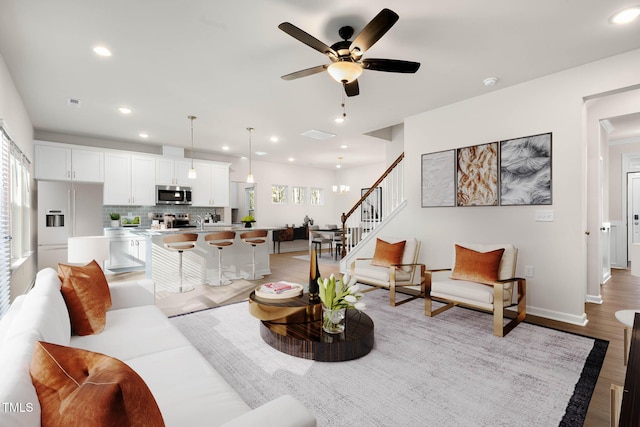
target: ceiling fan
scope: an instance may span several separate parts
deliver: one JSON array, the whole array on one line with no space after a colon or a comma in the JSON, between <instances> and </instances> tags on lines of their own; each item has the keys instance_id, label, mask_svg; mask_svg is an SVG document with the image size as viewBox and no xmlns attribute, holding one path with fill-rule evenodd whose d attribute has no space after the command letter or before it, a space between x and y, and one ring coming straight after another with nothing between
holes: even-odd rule
<instances>
[{"instance_id":1,"label":"ceiling fan","mask_svg":"<svg viewBox=\"0 0 640 427\"><path fill-rule=\"evenodd\" d=\"M342 83L347 96L355 96L359 94L358 78L362 73L364 69L400 73L414 73L420 68L420 63L410 61L387 59L362 58L365 52L379 40L397 21L400 17L394 12L385 8L366 25L353 41L348 40L353 36L354 30L351 26L340 27L339 35L343 40L336 42L330 47L287 21L277 27L297 40L328 56L332 63L302 70L282 76L283 80L291 80L319 73L325 70L338 82Z\"/></svg>"}]
</instances>

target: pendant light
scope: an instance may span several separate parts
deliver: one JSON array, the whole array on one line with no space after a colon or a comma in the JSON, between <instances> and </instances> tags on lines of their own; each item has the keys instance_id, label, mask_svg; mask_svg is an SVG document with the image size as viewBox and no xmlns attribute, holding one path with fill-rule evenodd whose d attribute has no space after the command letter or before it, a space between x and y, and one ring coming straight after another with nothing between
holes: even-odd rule
<instances>
[{"instance_id":1,"label":"pendant light","mask_svg":"<svg viewBox=\"0 0 640 427\"><path fill-rule=\"evenodd\" d=\"M247 183L254 183L254 178L252 174L252 151L251 136L254 129L254 128L250 127L246 127L249 132L249 173L246 180Z\"/></svg>"},{"instance_id":2,"label":"pendant light","mask_svg":"<svg viewBox=\"0 0 640 427\"><path fill-rule=\"evenodd\" d=\"M196 179L197 177L196 171L194 167L193 160L194 139L193 136L193 120L197 118L196 116L191 115L187 117L191 122L191 168L189 169L188 176L189 179Z\"/></svg>"}]
</instances>

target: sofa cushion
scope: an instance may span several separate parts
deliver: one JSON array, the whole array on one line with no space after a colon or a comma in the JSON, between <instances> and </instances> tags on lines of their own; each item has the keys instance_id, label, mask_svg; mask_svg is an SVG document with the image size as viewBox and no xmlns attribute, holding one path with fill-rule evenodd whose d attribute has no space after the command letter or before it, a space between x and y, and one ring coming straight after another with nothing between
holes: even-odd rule
<instances>
[{"instance_id":1,"label":"sofa cushion","mask_svg":"<svg viewBox=\"0 0 640 427\"><path fill-rule=\"evenodd\" d=\"M94 283L91 279L84 277L71 275L63 279L61 291L68 309L72 328L75 334L80 335L85 335L98 334L104 329L106 320L106 308L104 300L104 294Z\"/></svg>"},{"instance_id":2,"label":"sofa cushion","mask_svg":"<svg viewBox=\"0 0 640 427\"><path fill-rule=\"evenodd\" d=\"M170 349L128 360L125 362L142 377L155 397L167 425L196 427L201 426L215 426L220 425L238 416L250 411L250 408L239 395L193 346ZM265 425L259 423L246 425Z\"/></svg>"},{"instance_id":3,"label":"sofa cushion","mask_svg":"<svg viewBox=\"0 0 640 427\"><path fill-rule=\"evenodd\" d=\"M29 374L29 370L35 342L41 338L35 329L28 329L16 334L8 335L0 348L0 401L2 405L0 409L0 423L3 427L34 426L39 426L41 417L40 406L37 395Z\"/></svg>"},{"instance_id":4,"label":"sofa cushion","mask_svg":"<svg viewBox=\"0 0 640 427\"><path fill-rule=\"evenodd\" d=\"M102 269L94 259L93 261L83 266L78 266L62 264L58 264L58 274L62 282L66 277L77 276L84 278L89 279L91 283L99 289L103 296L103 300L105 305L105 309L109 309L112 305L112 303L109 288L106 278Z\"/></svg>"},{"instance_id":5,"label":"sofa cushion","mask_svg":"<svg viewBox=\"0 0 640 427\"><path fill-rule=\"evenodd\" d=\"M500 263L504 252L504 248L497 249L487 252L480 252L455 244L455 265L450 278L460 280L464 280L481 283L491 283L498 280Z\"/></svg>"},{"instance_id":6,"label":"sofa cushion","mask_svg":"<svg viewBox=\"0 0 640 427\"><path fill-rule=\"evenodd\" d=\"M69 314L64 300L60 291L60 281L52 268L38 273L34 288L21 298L21 304L17 306L19 310L6 333L6 337L34 329L39 335L38 339L62 345L68 345L71 333ZM13 303L11 311L14 310Z\"/></svg>"},{"instance_id":7,"label":"sofa cushion","mask_svg":"<svg viewBox=\"0 0 640 427\"><path fill-rule=\"evenodd\" d=\"M354 277L357 277L359 282L380 285L388 285L390 278L390 268L371 265L370 260L355 260ZM397 268L395 271L396 283L407 282L411 279L411 273Z\"/></svg>"},{"instance_id":8,"label":"sofa cushion","mask_svg":"<svg viewBox=\"0 0 640 427\"><path fill-rule=\"evenodd\" d=\"M169 322L165 314L154 305L148 305L117 310L111 310L107 312L106 326L102 333L97 335L75 336L71 337L70 346L110 355L126 362L132 358L168 349L191 345L189 341Z\"/></svg>"},{"instance_id":9,"label":"sofa cushion","mask_svg":"<svg viewBox=\"0 0 640 427\"><path fill-rule=\"evenodd\" d=\"M43 424L49 426L85 425L98 426L123 426L128 425L165 426L157 404L148 387L139 375L123 362L108 356L79 349L37 341L35 346L30 371L42 410Z\"/></svg>"},{"instance_id":10,"label":"sofa cushion","mask_svg":"<svg viewBox=\"0 0 640 427\"><path fill-rule=\"evenodd\" d=\"M371 265L385 267L402 263L402 262L406 241L404 240L394 243L390 243L378 238L377 237L375 249Z\"/></svg>"}]
</instances>

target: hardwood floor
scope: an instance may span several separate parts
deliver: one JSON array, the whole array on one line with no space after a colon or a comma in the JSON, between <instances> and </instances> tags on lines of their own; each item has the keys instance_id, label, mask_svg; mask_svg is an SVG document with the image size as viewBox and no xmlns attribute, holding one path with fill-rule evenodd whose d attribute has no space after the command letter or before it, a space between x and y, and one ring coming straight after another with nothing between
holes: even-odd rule
<instances>
[{"instance_id":1,"label":"hardwood floor","mask_svg":"<svg viewBox=\"0 0 640 427\"><path fill-rule=\"evenodd\" d=\"M583 327L528 315L526 321L530 323L591 337L603 339L610 342L605 359L588 411L584 426L591 427L609 426L610 408L610 387L611 383L623 385L626 370L623 364L623 327L615 318L614 313L619 310L640 308L640 278L632 277L629 270L613 270L612 277L601 289L603 304L586 304L586 309L588 324ZM308 283L310 263L292 258L297 255L305 255L307 251L277 254L270 255L272 274L257 283L279 280L285 280L301 283ZM339 275L339 268L337 264L326 264L321 257L319 267L321 275L325 277L333 273ZM324 253L325 260L329 253Z\"/></svg>"}]
</instances>

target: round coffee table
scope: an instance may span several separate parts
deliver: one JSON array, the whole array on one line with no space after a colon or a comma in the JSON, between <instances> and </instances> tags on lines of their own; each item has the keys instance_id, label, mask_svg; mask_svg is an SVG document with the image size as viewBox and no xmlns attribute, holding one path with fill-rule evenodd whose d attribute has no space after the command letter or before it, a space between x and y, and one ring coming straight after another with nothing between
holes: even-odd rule
<instances>
[{"instance_id":1,"label":"round coffee table","mask_svg":"<svg viewBox=\"0 0 640 427\"><path fill-rule=\"evenodd\" d=\"M310 303L306 293L299 297L285 300L268 300L257 297L252 293L249 299L249 307L250 313L261 320L260 329L260 335L267 344L277 350L293 356L324 362L333 362L357 359L369 353L374 346L374 325L372 319L366 314L353 309L346 311L346 323L345 332L338 334L330 334L322 331L321 310L321 303Z\"/></svg>"}]
</instances>

